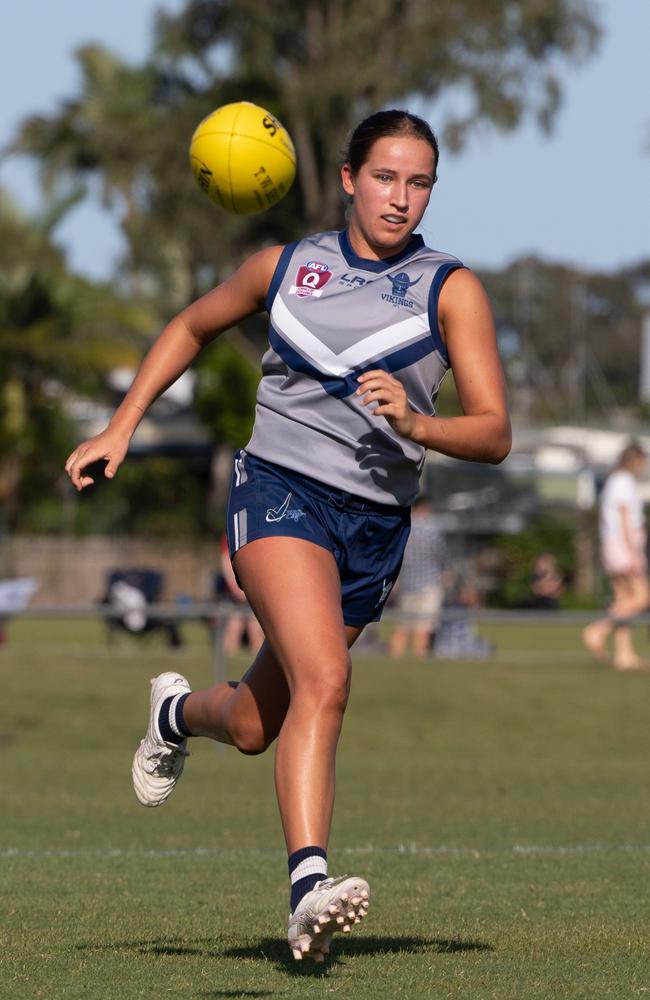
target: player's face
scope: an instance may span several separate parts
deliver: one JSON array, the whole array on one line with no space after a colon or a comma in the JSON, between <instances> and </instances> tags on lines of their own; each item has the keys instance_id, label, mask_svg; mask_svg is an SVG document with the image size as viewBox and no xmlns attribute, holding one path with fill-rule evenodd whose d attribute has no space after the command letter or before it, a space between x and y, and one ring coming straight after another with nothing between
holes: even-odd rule
<instances>
[{"instance_id":1,"label":"player's face","mask_svg":"<svg viewBox=\"0 0 650 1000\"><path fill-rule=\"evenodd\" d=\"M407 244L412 232L420 222L428 203L435 175L434 152L426 141L410 136L391 136L378 139L371 148L368 158L357 173L353 174L348 163L342 167L342 182L345 192L354 197L349 233L352 247L359 256L380 259L400 252Z\"/></svg>"}]
</instances>

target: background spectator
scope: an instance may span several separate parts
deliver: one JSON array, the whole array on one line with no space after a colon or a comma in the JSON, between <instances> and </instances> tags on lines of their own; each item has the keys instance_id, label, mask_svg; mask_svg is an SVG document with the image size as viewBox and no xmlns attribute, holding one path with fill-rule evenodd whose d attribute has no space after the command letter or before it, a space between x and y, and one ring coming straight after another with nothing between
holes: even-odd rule
<instances>
[{"instance_id":1,"label":"background spectator","mask_svg":"<svg viewBox=\"0 0 650 1000\"><path fill-rule=\"evenodd\" d=\"M560 599L565 591L565 580L555 555L550 552L544 552L537 556L534 561L530 586L531 596L528 606L535 609L555 610L559 608Z\"/></svg>"},{"instance_id":2,"label":"background spectator","mask_svg":"<svg viewBox=\"0 0 650 1000\"><path fill-rule=\"evenodd\" d=\"M390 639L389 650L392 656L403 656L409 647L414 656L424 656L429 652L433 634L438 630L444 595L443 576L446 558L446 546L444 538L432 515L430 501L425 497L421 497L413 504L411 529L398 582L397 604L400 620Z\"/></svg>"},{"instance_id":3,"label":"background spectator","mask_svg":"<svg viewBox=\"0 0 650 1000\"><path fill-rule=\"evenodd\" d=\"M583 640L588 649L601 661L608 660L607 639L613 634L613 665L617 670L646 669L650 664L640 658L633 645L630 620L647 607L650 595L647 576L646 537L643 506L637 483L645 467L646 457L642 448L637 442L631 442L623 451L617 465L607 479L601 495L600 510L601 557L604 571L608 575L613 594L613 599L606 617L587 626L583 632Z\"/></svg>"},{"instance_id":4,"label":"background spectator","mask_svg":"<svg viewBox=\"0 0 650 1000\"><path fill-rule=\"evenodd\" d=\"M224 533L220 545L220 571L217 587L217 596L229 605L224 628L224 652L228 655L238 652L246 642L252 653L257 652L263 642L264 636L261 627L249 607L244 592L238 585L229 555L227 538Z\"/></svg>"}]
</instances>

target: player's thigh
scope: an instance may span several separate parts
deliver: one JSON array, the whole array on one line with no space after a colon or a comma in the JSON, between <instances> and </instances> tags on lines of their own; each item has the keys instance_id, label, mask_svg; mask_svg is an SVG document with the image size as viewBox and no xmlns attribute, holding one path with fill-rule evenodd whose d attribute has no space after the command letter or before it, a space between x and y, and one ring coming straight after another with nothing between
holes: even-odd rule
<instances>
[{"instance_id":1,"label":"player's thigh","mask_svg":"<svg viewBox=\"0 0 650 1000\"><path fill-rule=\"evenodd\" d=\"M323 547L312 542L291 537L275 536L257 539L240 548L233 559L236 572L250 604L263 629L268 643L291 688L296 684L314 677L319 677L324 669L338 672L349 669L348 644L359 632L346 630L343 619L339 573L333 554Z\"/></svg>"}]
</instances>

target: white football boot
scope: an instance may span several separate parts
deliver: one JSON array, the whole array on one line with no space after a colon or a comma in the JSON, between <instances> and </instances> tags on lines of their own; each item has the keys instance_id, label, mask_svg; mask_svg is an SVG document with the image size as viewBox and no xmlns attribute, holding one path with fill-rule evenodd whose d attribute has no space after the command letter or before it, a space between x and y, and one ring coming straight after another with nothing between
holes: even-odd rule
<instances>
[{"instance_id":1,"label":"white football boot","mask_svg":"<svg viewBox=\"0 0 650 1000\"><path fill-rule=\"evenodd\" d=\"M369 886L365 880L355 877L344 876L336 879L328 878L316 883L315 888L305 895L289 918L288 931L288 940L294 959L300 960L307 955L320 963L329 951L332 934L339 929L346 933L366 915L369 905Z\"/></svg>"},{"instance_id":2,"label":"white football boot","mask_svg":"<svg viewBox=\"0 0 650 1000\"><path fill-rule=\"evenodd\" d=\"M186 678L176 672L166 672L151 680L150 717L147 732L134 756L132 768L133 783L136 796L141 804L148 807L157 807L168 798L182 772L186 758L189 754L186 748L187 741L183 740L180 744L170 743L163 740L158 725L158 719L161 706L164 700L179 694L191 692L190 686Z\"/></svg>"}]
</instances>

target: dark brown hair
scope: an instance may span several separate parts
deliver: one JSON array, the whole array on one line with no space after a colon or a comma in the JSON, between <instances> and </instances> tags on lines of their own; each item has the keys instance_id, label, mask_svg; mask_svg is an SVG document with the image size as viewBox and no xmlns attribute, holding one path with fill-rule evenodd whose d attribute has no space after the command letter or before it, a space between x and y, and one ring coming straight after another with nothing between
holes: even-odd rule
<instances>
[{"instance_id":1,"label":"dark brown hair","mask_svg":"<svg viewBox=\"0 0 650 1000\"><path fill-rule=\"evenodd\" d=\"M645 458L646 454L643 447L638 441L632 440L626 446L619 457L618 462L616 467L620 469L629 469L631 462L639 458Z\"/></svg>"},{"instance_id":2,"label":"dark brown hair","mask_svg":"<svg viewBox=\"0 0 650 1000\"><path fill-rule=\"evenodd\" d=\"M434 170L433 183L437 178L437 168L439 157L439 149L437 140L433 131L425 120L405 110L393 109L378 112L366 118L358 124L351 134L343 161L349 165L354 176L368 159L372 147L377 140L384 137L404 135L423 140L429 144L434 155Z\"/></svg>"}]
</instances>

